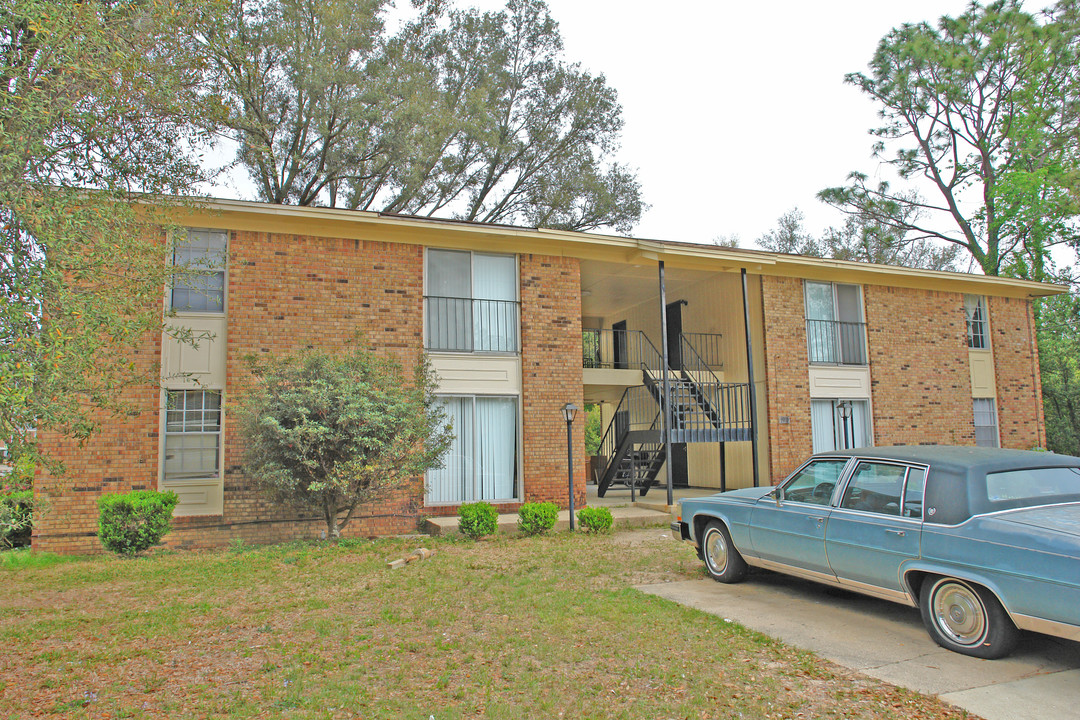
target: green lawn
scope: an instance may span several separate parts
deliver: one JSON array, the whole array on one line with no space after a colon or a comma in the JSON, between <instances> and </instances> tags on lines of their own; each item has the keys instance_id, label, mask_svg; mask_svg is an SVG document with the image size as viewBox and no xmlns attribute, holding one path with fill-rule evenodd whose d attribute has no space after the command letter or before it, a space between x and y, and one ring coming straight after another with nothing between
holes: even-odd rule
<instances>
[{"instance_id":1,"label":"green lawn","mask_svg":"<svg viewBox=\"0 0 1080 720\"><path fill-rule=\"evenodd\" d=\"M0 610L0 717L117 717L476 718L941 718L958 712L941 702L864 678L718 618L633 590L635 584L704 577L693 551L652 529L597 537L563 534L545 538L502 538L477 542L434 538L289 545L198 553L162 553L129 561L105 557L58 563L27 556L0 558L4 601ZM388 571L384 564L422 545L438 552L431 560Z\"/></svg>"}]
</instances>

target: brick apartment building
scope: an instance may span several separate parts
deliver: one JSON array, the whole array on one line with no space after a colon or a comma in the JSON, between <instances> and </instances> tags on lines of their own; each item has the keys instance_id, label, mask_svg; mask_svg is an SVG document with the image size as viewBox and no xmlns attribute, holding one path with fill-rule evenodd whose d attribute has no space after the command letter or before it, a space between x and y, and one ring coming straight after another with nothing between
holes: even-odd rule
<instances>
[{"instance_id":1,"label":"brick apartment building","mask_svg":"<svg viewBox=\"0 0 1080 720\"><path fill-rule=\"evenodd\" d=\"M66 475L39 475L34 491L51 507L32 538L35 549L62 552L98 552L96 498L103 493L145 488L174 489L181 497L168 543L180 547L216 546L235 538L263 542L320 535L323 522L268 503L241 470L242 444L229 407L248 382L246 356L289 353L306 346L340 347L357 336L409 366L425 351L440 379L439 392L458 434L444 466L379 503L360 509L346 533L362 536L415 531L424 516L456 513L459 504L484 498L506 512L536 499L568 504L564 404L600 403L606 433L597 458L585 458L583 414L572 426L577 506L585 504L585 480L598 481L602 490L664 483L669 464L675 485L729 488L777 482L814 451L845 447L915 443L987 444L1021 448L1042 446L1045 438L1031 299L1060 289L1024 281L897 268L718 247L344 211L221 200L185 212L179 223L190 228L175 255L176 262L196 261L213 272L163 293L170 321L208 337L195 347L164 337L149 338L132 360L162 377L162 384L128 390L135 413L108 421L86 447L46 434L45 446L66 461ZM671 409L665 444L663 398Z\"/></svg>"}]
</instances>

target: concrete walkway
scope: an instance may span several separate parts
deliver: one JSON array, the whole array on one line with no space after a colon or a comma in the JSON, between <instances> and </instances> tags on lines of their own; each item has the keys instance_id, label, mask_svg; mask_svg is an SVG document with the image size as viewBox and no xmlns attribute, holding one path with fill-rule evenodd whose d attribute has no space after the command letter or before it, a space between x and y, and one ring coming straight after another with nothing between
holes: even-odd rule
<instances>
[{"instance_id":1,"label":"concrete walkway","mask_svg":"<svg viewBox=\"0 0 1080 720\"><path fill-rule=\"evenodd\" d=\"M653 487L644 498L636 495L638 501L631 503L629 488L618 487L610 489L603 498L597 497L597 485L587 485L587 507L606 507L612 512L614 528L621 529L660 525L667 526L671 520L671 507L666 505L666 490L662 487ZM432 535L443 535L458 532L458 516L428 518L423 531ZM499 515L499 533L517 533L517 513ZM674 500L711 494L717 491L705 489L681 488L674 491ZM569 512L563 509L560 513L555 529L569 529Z\"/></svg>"},{"instance_id":2,"label":"concrete walkway","mask_svg":"<svg viewBox=\"0 0 1080 720\"><path fill-rule=\"evenodd\" d=\"M754 571L744 583L727 585L705 580L638 586L639 590L708 612L816 653L839 664L893 684L939 697L987 720L1037 720L1080 716L1080 644L1025 632L1017 650L1007 659L991 661L963 656L940 648L925 633L918 610L769 572Z\"/></svg>"}]
</instances>

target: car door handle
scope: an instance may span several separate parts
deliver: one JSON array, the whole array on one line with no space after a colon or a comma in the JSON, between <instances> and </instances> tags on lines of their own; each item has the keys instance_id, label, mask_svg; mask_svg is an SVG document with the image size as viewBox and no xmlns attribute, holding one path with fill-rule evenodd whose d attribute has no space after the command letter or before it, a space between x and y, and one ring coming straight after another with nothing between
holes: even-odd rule
<instances>
[{"instance_id":1,"label":"car door handle","mask_svg":"<svg viewBox=\"0 0 1080 720\"><path fill-rule=\"evenodd\" d=\"M895 535L899 537L905 537L905 531L896 529L885 529L885 533Z\"/></svg>"},{"instance_id":2,"label":"car door handle","mask_svg":"<svg viewBox=\"0 0 1080 720\"><path fill-rule=\"evenodd\" d=\"M807 518L811 521L816 522L816 524L820 526L825 520L825 517L811 516Z\"/></svg>"}]
</instances>

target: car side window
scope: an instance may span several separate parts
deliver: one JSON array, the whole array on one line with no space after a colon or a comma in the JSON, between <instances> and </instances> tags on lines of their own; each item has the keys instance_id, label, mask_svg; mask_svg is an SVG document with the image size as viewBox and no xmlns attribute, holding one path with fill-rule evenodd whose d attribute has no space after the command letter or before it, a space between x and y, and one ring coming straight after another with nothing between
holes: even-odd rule
<instances>
[{"instance_id":1,"label":"car side window","mask_svg":"<svg viewBox=\"0 0 1080 720\"><path fill-rule=\"evenodd\" d=\"M901 515L901 501L907 467L903 465L864 461L857 465L847 486L841 504L844 508L889 515Z\"/></svg>"},{"instance_id":2,"label":"car side window","mask_svg":"<svg viewBox=\"0 0 1080 720\"><path fill-rule=\"evenodd\" d=\"M911 468L908 473L904 494L903 515L907 517L921 519L922 515L923 496L926 477L926 468Z\"/></svg>"},{"instance_id":3,"label":"car side window","mask_svg":"<svg viewBox=\"0 0 1080 720\"><path fill-rule=\"evenodd\" d=\"M820 505L828 505L837 482L847 462L845 459L824 459L811 462L790 478L783 486L783 499Z\"/></svg>"}]
</instances>

